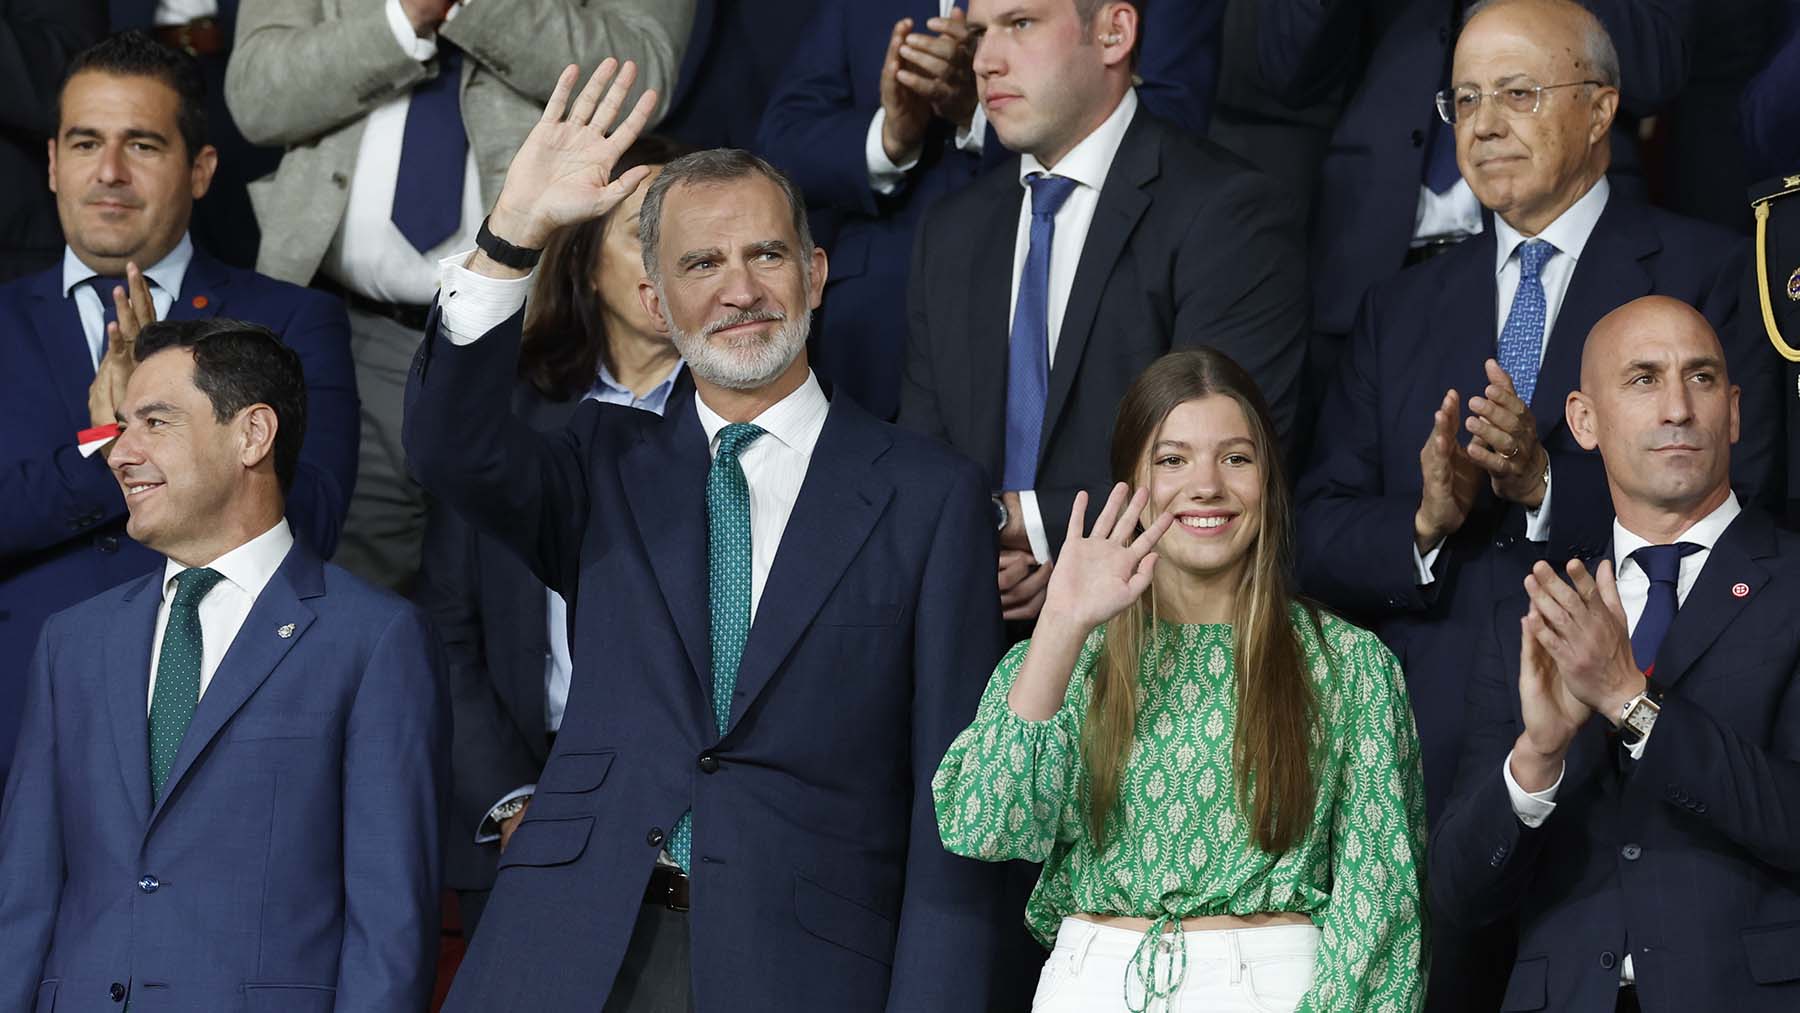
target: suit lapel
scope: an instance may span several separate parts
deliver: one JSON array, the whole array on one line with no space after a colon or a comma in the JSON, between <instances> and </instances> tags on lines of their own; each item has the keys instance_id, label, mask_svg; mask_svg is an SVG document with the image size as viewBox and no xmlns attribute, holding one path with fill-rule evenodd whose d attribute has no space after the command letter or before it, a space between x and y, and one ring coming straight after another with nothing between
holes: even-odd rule
<instances>
[{"instance_id":1,"label":"suit lapel","mask_svg":"<svg viewBox=\"0 0 1800 1013\"><path fill-rule=\"evenodd\" d=\"M1002 469L1009 356L1012 271L1020 210L1026 192L1016 184L1016 162L1009 162L1012 186L1000 192L1007 196L993 201L972 237L982 250L975 259L969 289L968 327L960 332L967 334L970 434L969 455L988 470L996 485Z\"/></svg>"},{"instance_id":2,"label":"suit lapel","mask_svg":"<svg viewBox=\"0 0 1800 1013\"><path fill-rule=\"evenodd\" d=\"M127 591L115 630L105 641L105 692L126 795L131 803L137 826L145 826L149 815L150 797L148 739L148 682L156 620L161 600L160 587L162 568L140 580Z\"/></svg>"},{"instance_id":3,"label":"suit lapel","mask_svg":"<svg viewBox=\"0 0 1800 1013\"><path fill-rule=\"evenodd\" d=\"M664 423L646 428L645 435L625 453L619 465L623 487L657 582L693 668L693 675L704 694L711 693L710 608L707 575L708 534L705 508L705 485L710 462L707 439L696 414L691 387L682 385L672 395Z\"/></svg>"},{"instance_id":4,"label":"suit lapel","mask_svg":"<svg viewBox=\"0 0 1800 1013\"><path fill-rule=\"evenodd\" d=\"M842 396L833 402L767 580L739 665L737 698L732 704L728 735L794 647L869 536L893 494L892 484L870 466L891 444L891 439L866 413Z\"/></svg>"},{"instance_id":5,"label":"suit lapel","mask_svg":"<svg viewBox=\"0 0 1800 1013\"><path fill-rule=\"evenodd\" d=\"M59 265L37 275L31 282L28 303L33 333L25 340L35 340L48 363L53 382L67 412L71 441L75 433L88 427L91 421L87 403L88 390L95 376L95 369L90 350L74 300L66 297L60 289L62 269Z\"/></svg>"},{"instance_id":6,"label":"suit lapel","mask_svg":"<svg viewBox=\"0 0 1800 1013\"><path fill-rule=\"evenodd\" d=\"M180 292L171 304L167 319L174 320L209 319L223 315L229 291L229 275L222 263L213 259L196 246L188 268L184 275Z\"/></svg>"},{"instance_id":7,"label":"suit lapel","mask_svg":"<svg viewBox=\"0 0 1800 1013\"><path fill-rule=\"evenodd\" d=\"M174 760L163 795L150 817L153 823L177 793L187 773L223 727L263 683L290 650L304 638L317 615L303 601L324 595L322 563L297 540L282 565L257 597L243 625L226 652L200 700ZM293 630L285 637L276 632L292 624Z\"/></svg>"},{"instance_id":8,"label":"suit lapel","mask_svg":"<svg viewBox=\"0 0 1800 1013\"><path fill-rule=\"evenodd\" d=\"M1712 550L1696 582L1678 610L1655 659L1653 677L1667 688L1680 680L1715 641L1759 597L1770 578L1768 570L1755 560L1775 554L1773 526L1767 516L1748 508L1729 525Z\"/></svg>"},{"instance_id":9,"label":"suit lapel","mask_svg":"<svg viewBox=\"0 0 1800 1013\"><path fill-rule=\"evenodd\" d=\"M1039 452L1040 463L1050 444L1055 425L1069 396L1090 338L1101 297L1132 233L1152 202L1143 188L1159 174L1160 141L1149 115L1140 108L1129 127L1108 173L1082 250L1057 341L1055 362L1050 372Z\"/></svg>"}]
</instances>

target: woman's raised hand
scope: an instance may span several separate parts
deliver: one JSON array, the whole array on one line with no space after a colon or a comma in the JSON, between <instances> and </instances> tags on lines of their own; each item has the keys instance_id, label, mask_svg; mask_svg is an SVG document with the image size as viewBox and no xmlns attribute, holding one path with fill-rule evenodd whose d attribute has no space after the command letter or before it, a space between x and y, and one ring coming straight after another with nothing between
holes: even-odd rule
<instances>
[{"instance_id":1,"label":"woman's raised hand","mask_svg":"<svg viewBox=\"0 0 1800 1013\"><path fill-rule=\"evenodd\" d=\"M1173 521L1173 515L1165 511L1142 532L1137 532L1138 521L1150 497L1147 488L1132 492L1126 483L1114 486L1090 533L1082 531L1088 494L1078 492L1072 509L1066 537L1049 584L1043 612L1044 619L1068 623L1085 632L1123 612L1149 588L1157 556L1153 550Z\"/></svg>"}]
</instances>

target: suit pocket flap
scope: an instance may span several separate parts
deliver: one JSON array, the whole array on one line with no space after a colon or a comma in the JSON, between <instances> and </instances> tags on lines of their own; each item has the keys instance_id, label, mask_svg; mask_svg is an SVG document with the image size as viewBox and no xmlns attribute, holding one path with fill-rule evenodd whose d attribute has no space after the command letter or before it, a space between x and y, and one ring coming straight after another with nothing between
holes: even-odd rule
<instances>
[{"instance_id":1,"label":"suit pocket flap","mask_svg":"<svg viewBox=\"0 0 1800 1013\"><path fill-rule=\"evenodd\" d=\"M1547 957L1540 956L1518 959L1512 972L1500 1008L1504 1012L1541 1010L1545 1008L1547 1000Z\"/></svg>"},{"instance_id":2,"label":"suit pocket flap","mask_svg":"<svg viewBox=\"0 0 1800 1013\"><path fill-rule=\"evenodd\" d=\"M574 861L582 855L588 842L594 820L591 815L564 819L524 819L497 863L499 870L514 866L545 867L563 865Z\"/></svg>"},{"instance_id":3,"label":"suit pocket flap","mask_svg":"<svg viewBox=\"0 0 1800 1013\"><path fill-rule=\"evenodd\" d=\"M1800 921L1747 928L1741 931L1751 977L1756 983L1764 985L1800 980Z\"/></svg>"},{"instance_id":4,"label":"suit pocket flap","mask_svg":"<svg viewBox=\"0 0 1800 1013\"><path fill-rule=\"evenodd\" d=\"M795 892L796 917L803 928L811 934L888 966L892 965L897 929L893 921L877 912L818 884L802 874L796 873Z\"/></svg>"},{"instance_id":5,"label":"suit pocket flap","mask_svg":"<svg viewBox=\"0 0 1800 1013\"><path fill-rule=\"evenodd\" d=\"M538 780L537 792L578 793L592 791L603 783L616 754L610 750L604 752L563 754L552 759Z\"/></svg>"}]
</instances>

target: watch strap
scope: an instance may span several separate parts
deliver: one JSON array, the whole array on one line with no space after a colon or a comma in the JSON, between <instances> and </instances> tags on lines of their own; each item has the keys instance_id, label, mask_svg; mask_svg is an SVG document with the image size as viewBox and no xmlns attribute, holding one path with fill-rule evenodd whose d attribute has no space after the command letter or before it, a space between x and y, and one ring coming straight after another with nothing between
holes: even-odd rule
<instances>
[{"instance_id":1,"label":"watch strap","mask_svg":"<svg viewBox=\"0 0 1800 1013\"><path fill-rule=\"evenodd\" d=\"M535 267L542 254L542 249L529 249L517 246L495 235L489 228L489 218L484 218L477 233L476 242L477 247L490 258L504 266L520 270L528 270Z\"/></svg>"}]
</instances>

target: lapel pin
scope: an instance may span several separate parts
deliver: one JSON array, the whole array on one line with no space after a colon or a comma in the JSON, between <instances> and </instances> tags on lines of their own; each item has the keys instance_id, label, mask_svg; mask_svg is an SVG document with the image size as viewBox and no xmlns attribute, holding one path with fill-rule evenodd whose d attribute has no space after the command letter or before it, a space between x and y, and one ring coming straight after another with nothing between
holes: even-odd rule
<instances>
[{"instance_id":1,"label":"lapel pin","mask_svg":"<svg viewBox=\"0 0 1800 1013\"><path fill-rule=\"evenodd\" d=\"M284 639L289 638L293 635L296 627L294 623L289 623L280 627L277 632L278 636Z\"/></svg>"},{"instance_id":2,"label":"lapel pin","mask_svg":"<svg viewBox=\"0 0 1800 1013\"><path fill-rule=\"evenodd\" d=\"M1748 596L1751 590L1748 584L1740 582L1733 585L1731 589L1732 595L1736 598L1742 599Z\"/></svg>"},{"instance_id":3,"label":"lapel pin","mask_svg":"<svg viewBox=\"0 0 1800 1013\"><path fill-rule=\"evenodd\" d=\"M205 309L209 304L209 300L207 296L203 295L195 295L191 300L191 305L196 309Z\"/></svg>"}]
</instances>

